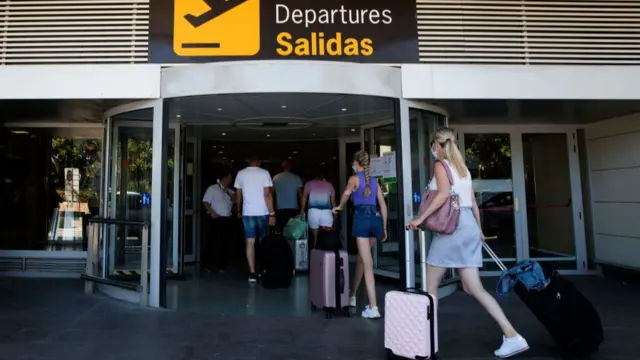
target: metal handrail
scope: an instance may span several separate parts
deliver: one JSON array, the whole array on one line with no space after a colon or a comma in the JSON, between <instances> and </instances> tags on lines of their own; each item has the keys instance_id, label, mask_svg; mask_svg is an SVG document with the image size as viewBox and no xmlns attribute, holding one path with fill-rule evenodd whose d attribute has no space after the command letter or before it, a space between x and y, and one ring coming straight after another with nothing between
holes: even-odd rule
<instances>
[{"instance_id":1,"label":"metal handrail","mask_svg":"<svg viewBox=\"0 0 640 360\"><path fill-rule=\"evenodd\" d=\"M94 217L87 220L89 224L87 254L87 261L85 273L81 277L85 282L85 293L90 294L94 293L94 287L95 283L99 283L139 292L139 302L140 306L148 306L149 280L149 226L148 222L135 221ZM113 226L116 225L133 226L142 227L141 262L140 281L139 285L132 285L132 284L106 278L106 272L100 273L99 266L101 265L103 270L107 268L107 251L108 243L106 237L107 231L101 231L101 225ZM99 253L102 245L103 255L101 259Z\"/></svg>"},{"instance_id":2,"label":"metal handrail","mask_svg":"<svg viewBox=\"0 0 640 360\"><path fill-rule=\"evenodd\" d=\"M120 219L114 219L106 218L95 217L87 219L88 223L95 223L113 225L122 225L139 226L143 226L148 225L148 223L144 221L135 221Z\"/></svg>"}]
</instances>

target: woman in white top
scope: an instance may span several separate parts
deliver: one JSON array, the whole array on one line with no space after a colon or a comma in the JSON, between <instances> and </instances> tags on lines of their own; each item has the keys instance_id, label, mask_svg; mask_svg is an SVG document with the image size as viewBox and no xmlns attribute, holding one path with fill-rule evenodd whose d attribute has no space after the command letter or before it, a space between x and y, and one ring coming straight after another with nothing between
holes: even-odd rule
<instances>
[{"instance_id":1,"label":"woman in white top","mask_svg":"<svg viewBox=\"0 0 640 360\"><path fill-rule=\"evenodd\" d=\"M465 291L475 298L495 320L503 331L503 342L501 347L494 352L497 357L506 358L528 350L528 345L525 339L519 335L508 320L495 298L485 290L480 279L479 270L482 266L482 244L484 237L482 232L479 211L476 201L470 173L457 146L455 132L448 128L441 128L434 135L431 145L432 154L437 161L434 167L435 176L429 185L430 189L439 191L430 206L421 214L410 222L408 228L415 229L444 204L452 187L450 183L444 165L450 168L453 179L453 191L459 195L461 209L459 221L455 232L450 235L436 233L433 237L428 256L427 284L428 292L437 298L438 289L447 268L456 268L459 274Z\"/></svg>"}]
</instances>

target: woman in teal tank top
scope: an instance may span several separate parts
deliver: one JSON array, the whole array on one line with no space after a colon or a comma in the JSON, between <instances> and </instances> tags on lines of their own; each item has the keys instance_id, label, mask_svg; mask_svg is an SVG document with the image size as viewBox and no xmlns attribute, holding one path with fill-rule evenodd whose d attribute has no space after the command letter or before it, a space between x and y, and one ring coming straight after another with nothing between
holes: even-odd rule
<instances>
[{"instance_id":1,"label":"woman in teal tank top","mask_svg":"<svg viewBox=\"0 0 640 360\"><path fill-rule=\"evenodd\" d=\"M370 175L370 157L366 151L359 151L354 156L353 169L356 174L349 179L338 206L333 209L333 213L338 213L352 196L354 207L354 212L352 228L352 234L356 239L358 251L358 258L350 295L350 307L356 307L356 294L363 277L365 281L369 302L362 313L363 317L372 319L381 318L377 305L371 248L379 238L383 243L387 238L387 206L381 189L378 185L377 180ZM377 205L381 211L378 217Z\"/></svg>"}]
</instances>

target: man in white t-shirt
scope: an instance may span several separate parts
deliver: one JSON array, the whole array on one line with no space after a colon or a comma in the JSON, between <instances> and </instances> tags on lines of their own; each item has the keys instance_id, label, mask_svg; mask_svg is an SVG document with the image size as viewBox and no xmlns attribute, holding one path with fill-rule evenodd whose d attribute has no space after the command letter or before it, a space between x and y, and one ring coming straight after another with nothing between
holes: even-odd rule
<instances>
[{"instance_id":1,"label":"man in white t-shirt","mask_svg":"<svg viewBox=\"0 0 640 360\"><path fill-rule=\"evenodd\" d=\"M255 243L257 239L262 239L268 235L268 226L275 226L275 213L273 207L272 189L273 185L271 175L264 169L260 168L261 162L257 156L252 156L249 160L249 166L237 173L234 186L236 189L236 202L238 210L238 216L242 216L246 239L246 254L249 270L249 282L256 283L258 279L255 267Z\"/></svg>"}]
</instances>

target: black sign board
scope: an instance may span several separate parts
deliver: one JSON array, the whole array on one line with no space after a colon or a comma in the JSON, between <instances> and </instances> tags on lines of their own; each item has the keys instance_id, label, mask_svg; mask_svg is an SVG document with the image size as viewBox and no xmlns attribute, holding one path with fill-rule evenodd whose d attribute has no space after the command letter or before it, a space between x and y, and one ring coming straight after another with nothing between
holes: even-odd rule
<instances>
[{"instance_id":1,"label":"black sign board","mask_svg":"<svg viewBox=\"0 0 640 360\"><path fill-rule=\"evenodd\" d=\"M150 36L149 63L190 63L237 60L264 59L329 60L368 63L413 63L418 61L416 6L415 0L255 0L152 0L150 6Z\"/></svg>"}]
</instances>

